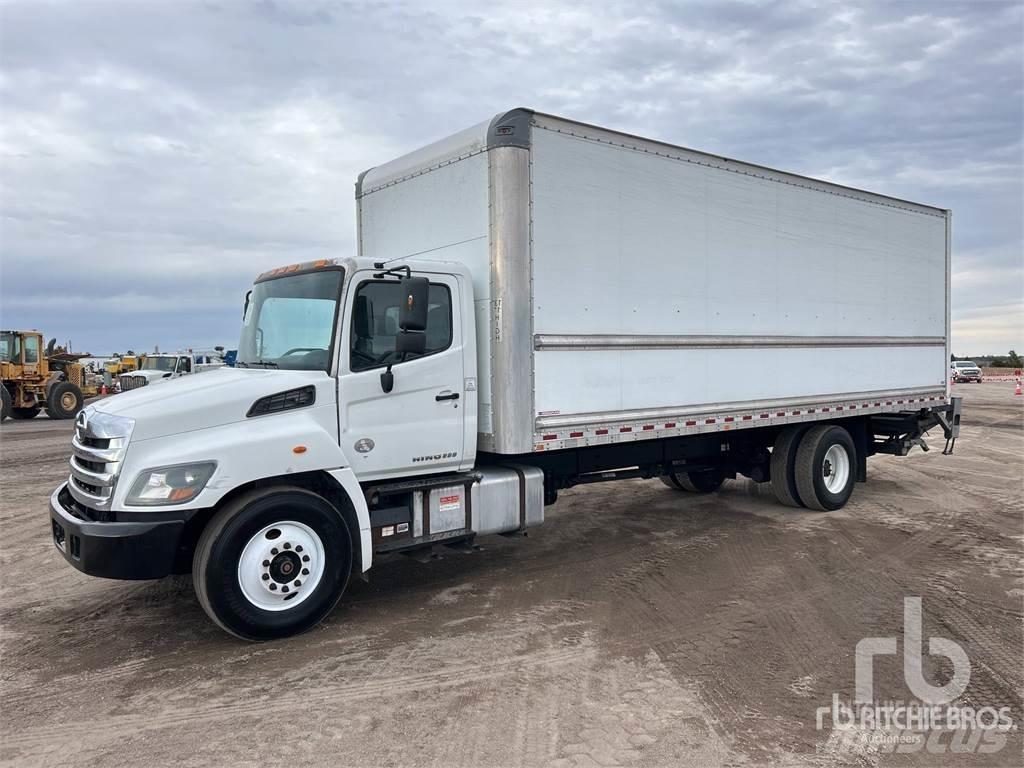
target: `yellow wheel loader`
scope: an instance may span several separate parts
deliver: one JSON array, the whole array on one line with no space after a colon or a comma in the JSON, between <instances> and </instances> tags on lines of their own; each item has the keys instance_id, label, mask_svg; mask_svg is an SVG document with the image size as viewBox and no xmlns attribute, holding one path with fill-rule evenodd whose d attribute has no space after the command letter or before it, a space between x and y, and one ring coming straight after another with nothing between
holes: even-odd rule
<instances>
[{"instance_id":1,"label":"yellow wheel loader","mask_svg":"<svg viewBox=\"0 0 1024 768\"><path fill-rule=\"evenodd\" d=\"M54 339L44 348L42 334L36 331L0 331L0 407L0 419L32 419L44 408L52 419L73 419L83 406L86 397L96 395L96 388L86 386L85 367L78 361L90 355L69 353L65 348L55 346Z\"/></svg>"}]
</instances>

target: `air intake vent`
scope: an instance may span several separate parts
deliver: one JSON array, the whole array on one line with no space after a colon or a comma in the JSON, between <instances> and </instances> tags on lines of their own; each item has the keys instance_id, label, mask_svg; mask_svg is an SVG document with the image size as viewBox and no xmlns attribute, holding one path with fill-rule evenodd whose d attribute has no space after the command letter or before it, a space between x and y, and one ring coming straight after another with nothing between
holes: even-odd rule
<instances>
[{"instance_id":1,"label":"air intake vent","mask_svg":"<svg viewBox=\"0 0 1024 768\"><path fill-rule=\"evenodd\" d=\"M299 408L311 406L315 403L315 386L307 386L260 398L252 405L247 413L247 417L254 417Z\"/></svg>"}]
</instances>

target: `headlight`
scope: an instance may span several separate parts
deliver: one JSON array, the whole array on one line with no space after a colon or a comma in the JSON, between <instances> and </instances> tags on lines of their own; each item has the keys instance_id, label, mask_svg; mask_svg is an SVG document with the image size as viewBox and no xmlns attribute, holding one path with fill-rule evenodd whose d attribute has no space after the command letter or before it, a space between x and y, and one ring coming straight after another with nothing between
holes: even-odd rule
<instances>
[{"instance_id":1,"label":"headlight","mask_svg":"<svg viewBox=\"0 0 1024 768\"><path fill-rule=\"evenodd\" d=\"M140 506L181 504L194 499L203 489L216 469L216 462L202 462L149 469L141 472L135 481L126 499L125 504Z\"/></svg>"}]
</instances>

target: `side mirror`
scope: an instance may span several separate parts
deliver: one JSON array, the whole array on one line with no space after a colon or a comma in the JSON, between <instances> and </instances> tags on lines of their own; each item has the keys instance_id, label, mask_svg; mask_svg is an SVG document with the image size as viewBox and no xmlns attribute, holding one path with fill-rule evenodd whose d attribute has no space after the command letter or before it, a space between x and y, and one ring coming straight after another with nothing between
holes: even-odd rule
<instances>
[{"instance_id":1,"label":"side mirror","mask_svg":"<svg viewBox=\"0 0 1024 768\"><path fill-rule=\"evenodd\" d=\"M425 331L427 322L429 291L429 280L424 277L407 277L400 280L401 294L401 303L399 309L399 328L403 331Z\"/></svg>"}]
</instances>

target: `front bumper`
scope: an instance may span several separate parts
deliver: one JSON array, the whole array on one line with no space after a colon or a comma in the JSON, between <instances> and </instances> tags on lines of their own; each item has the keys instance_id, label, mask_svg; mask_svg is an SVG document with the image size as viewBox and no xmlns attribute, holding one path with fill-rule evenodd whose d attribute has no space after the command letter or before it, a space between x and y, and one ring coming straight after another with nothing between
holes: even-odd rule
<instances>
[{"instance_id":1,"label":"front bumper","mask_svg":"<svg viewBox=\"0 0 1024 768\"><path fill-rule=\"evenodd\" d=\"M160 578L174 572L175 557L186 526L186 519L121 522L104 522L88 520L78 513L65 483L56 489L50 497L51 532L54 544L68 562L78 570L89 575L114 579L140 580Z\"/></svg>"}]
</instances>

